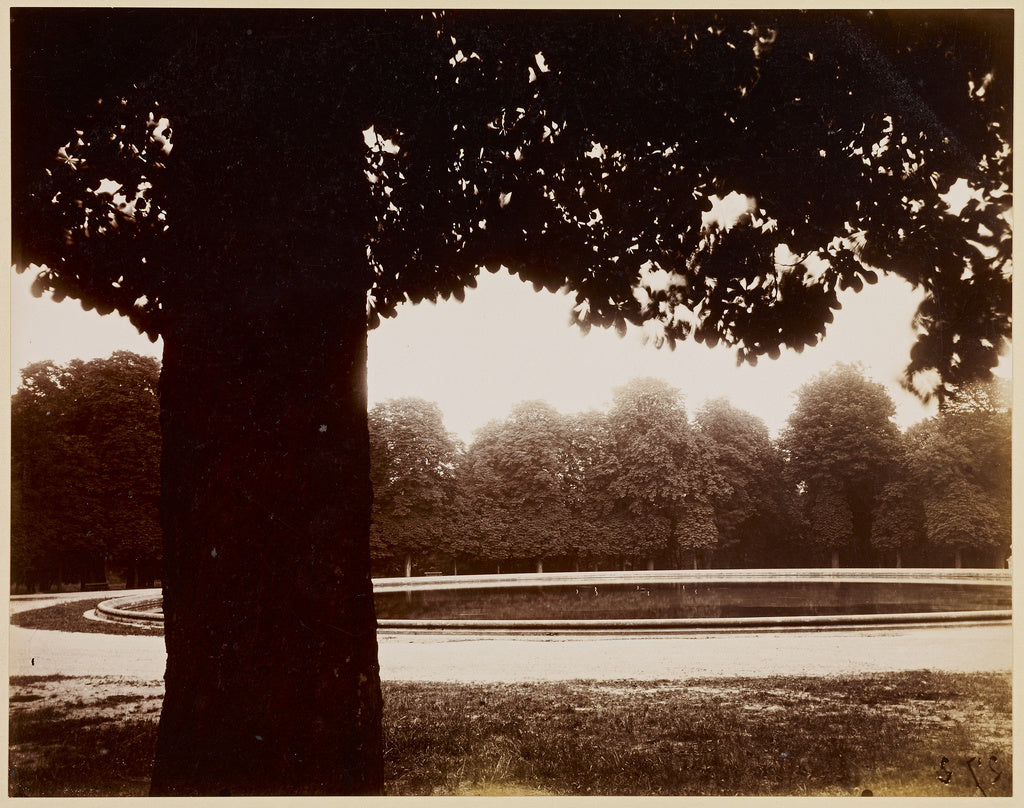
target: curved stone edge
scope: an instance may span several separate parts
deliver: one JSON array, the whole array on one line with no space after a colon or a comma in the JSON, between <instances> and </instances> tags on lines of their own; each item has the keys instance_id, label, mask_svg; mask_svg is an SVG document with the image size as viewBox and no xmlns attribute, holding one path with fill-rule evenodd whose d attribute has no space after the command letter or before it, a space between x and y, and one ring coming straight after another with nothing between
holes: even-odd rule
<instances>
[{"instance_id":1,"label":"curved stone edge","mask_svg":"<svg viewBox=\"0 0 1024 808\"><path fill-rule=\"evenodd\" d=\"M162 597L147 596L142 598L136 597L116 598L100 602L95 608L96 612L106 618L118 621L140 621L146 623L163 623L163 612L145 611L138 610L144 606L162 603Z\"/></svg>"},{"instance_id":2,"label":"curved stone edge","mask_svg":"<svg viewBox=\"0 0 1024 808\"><path fill-rule=\"evenodd\" d=\"M156 632L162 632L163 626L163 622L150 619L144 620L102 614L95 609L91 609L83 613L83 618L92 621L109 625L115 624L134 627L140 629L150 630Z\"/></svg>"},{"instance_id":3,"label":"curved stone edge","mask_svg":"<svg viewBox=\"0 0 1024 808\"><path fill-rule=\"evenodd\" d=\"M766 569L606 571L571 573L538 573L430 576L374 579L374 592L486 588L530 587L541 585L578 585L670 583L693 584L728 583L732 582L767 583L796 581L807 582L935 583L1008 586L1012 584L1011 570L927 568L895 569L860 568L810 568L806 569Z\"/></svg>"},{"instance_id":4,"label":"curved stone edge","mask_svg":"<svg viewBox=\"0 0 1024 808\"><path fill-rule=\"evenodd\" d=\"M576 631L656 630L829 627L916 625L934 623L1011 621L1013 610L977 610L979 611L842 615L756 617L592 620L453 620L431 619L416 620L384 619L378 620L378 629L461 630Z\"/></svg>"}]
</instances>

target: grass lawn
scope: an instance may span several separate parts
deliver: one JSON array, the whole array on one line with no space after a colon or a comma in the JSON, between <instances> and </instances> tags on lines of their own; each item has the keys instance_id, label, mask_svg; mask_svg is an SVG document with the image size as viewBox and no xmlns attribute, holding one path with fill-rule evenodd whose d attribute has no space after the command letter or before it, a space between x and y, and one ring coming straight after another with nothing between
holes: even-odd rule
<instances>
[{"instance_id":1,"label":"grass lawn","mask_svg":"<svg viewBox=\"0 0 1024 808\"><path fill-rule=\"evenodd\" d=\"M99 597L73 600L47 607L18 612L10 616L10 624L40 630L49 630L69 632L160 636L163 632L162 622L143 626L108 621L100 622L82 617L85 612L93 610L101 602L111 599L111 594Z\"/></svg>"},{"instance_id":2,"label":"grass lawn","mask_svg":"<svg viewBox=\"0 0 1024 808\"><path fill-rule=\"evenodd\" d=\"M580 682L488 685L385 683L385 746L388 795L519 794L598 795L857 795L868 789L877 796L1011 796L1011 675L916 672L851 677L789 677L658 682ZM18 677L11 680L10 796L143 796L147 792L161 692L160 683L134 683L102 678Z\"/></svg>"}]
</instances>

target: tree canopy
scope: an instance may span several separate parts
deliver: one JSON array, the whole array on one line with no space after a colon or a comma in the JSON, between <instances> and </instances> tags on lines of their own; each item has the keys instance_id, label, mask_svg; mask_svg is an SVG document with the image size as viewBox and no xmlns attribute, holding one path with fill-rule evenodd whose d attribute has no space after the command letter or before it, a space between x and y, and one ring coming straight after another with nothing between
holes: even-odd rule
<instances>
[{"instance_id":1,"label":"tree canopy","mask_svg":"<svg viewBox=\"0 0 1024 808\"><path fill-rule=\"evenodd\" d=\"M488 537L488 544L502 555L524 556L542 563L545 557L564 554L570 529L569 501L566 477L566 418L544 401L532 401L518 404L504 420L491 422L479 431L470 450L475 486L467 502L493 498L498 509L497 514L488 508L491 518L481 525L480 532Z\"/></svg>"},{"instance_id":2,"label":"tree canopy","mask_svg":"<svg viewBox=\"0 0 1024 808\"><path fill-rule=\"evenodd\" d=\"M696 413L695 424L698 430L712 445L715 469L727 485L713 502L720 539L716 561L742 566L784 566L792 559L791 550L799 522L794 505L795 482L791 479L781 450L761 420L735 407L723 398L706 402Z\"/></svg>"},{"instance_id":3,"label":"tree canopy","mask_svg":"<svg viewBox=\"0 0 1024 808\"><path fill-rule=\"evenodd\" d=\"M370 409L371 480L374 494L374 505L370 538L375 555L403 558L415 552L446 549L451 540L457 464L459 445L444 427L442 412L436 403L413 398L404 398L381 403Z\"/></svg>"},{"instance_id":4,"label":"tree canopy","mask_svg":"<svg viewBox=\"0 0 1024 808\"><path fill-rule=\"evenodd\" d=\"M839 305L836 292L890 271L925 291L907 381L921 386L929 369L954 386L986 375L1009 334L1012 47L1008 14L908 12L499 13L495 12L65 12L14 10L15 262L46 264L36 288L124 314L149 334L161 333L200 297L209 305L227 305L228 290L259 305L259 288L278 287L277 273L213 255L214 233L235 216L250 223L231 246L270 250L266 227L287 247L288 284L337 284L338 267L311 254L307 240L354 238L363 244L363 262L345 261L346 284L366 294L371 324L404 301L459 294L481 267L507 266L540 287L570 286L577 294L573 318L584 328L651 321L655 338L726 341L744 361L817 342ZM707 219L713 199L735 192L749 197L749 213L731 229ZM943 195L961 181L972 194L965 207L951 207ZM285 198L299 201L303 215L282 217Z\"/></svg>"},{"instance_id":5,"label":"tree canopy","mask_svg":"<svg viewBox=\"0 0 1024 808\"><path fill-rule=\"evenodd\" d=\"M861 367L854 365L838 365L804 384L798 392L796 404L781 438L784 449L788 453L794 478L803 485L811 538L830 550L846 549L860 562L868 558L872 516L876 499L899 459L899 430L893 420L895 405L883 386L866 378Z\"/></svg>"},{"instance_id":6,"label":"tree canopy","mask_svg":"<svg viewBox=\"0 0 1024 808\"><path fill-rule=\"evenodd\" d=\"M932 557L941 559L951 551L959 564L963 552L968 551L973 559L1004 559L1010 552L1012 497L1012 417L1010 409L998 406L1000 392L996 384L987 388L967 390L952 397L953 406L909 430L899 480L918 513L923 511L923 519L918 528L925 533Z\"/></svg>"}]
</instances>

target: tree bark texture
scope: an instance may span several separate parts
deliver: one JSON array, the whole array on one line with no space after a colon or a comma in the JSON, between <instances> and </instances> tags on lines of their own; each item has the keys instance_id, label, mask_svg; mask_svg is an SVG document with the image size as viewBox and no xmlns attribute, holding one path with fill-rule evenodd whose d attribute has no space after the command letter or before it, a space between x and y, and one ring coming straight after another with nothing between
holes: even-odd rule
<instances>
[{"instance_id":1,"label":"tree bark texture","mask_svg":"<svg viewBox=\"0 0 1024 808\"><path fill-rule=\"evenodd\" d=\"M313 290L303 299L276 300L270 293L260 306L206 306L217 314L182 319L166 334L161 390L163 444L161 516L165 543L163 581L167 667L152 789L153 796L371 794L382 791L381 701L368 537L371 501L366 403L366 333L364 301L360 295L331 295Z\"/></svg>"}]
</instances>

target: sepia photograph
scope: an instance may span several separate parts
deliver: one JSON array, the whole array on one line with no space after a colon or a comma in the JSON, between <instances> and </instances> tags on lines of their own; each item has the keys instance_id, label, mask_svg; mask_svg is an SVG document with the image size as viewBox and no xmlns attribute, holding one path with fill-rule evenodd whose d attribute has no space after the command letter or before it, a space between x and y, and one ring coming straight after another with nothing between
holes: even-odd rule
<instances>
[{"instance_id":1,"label":"sepia photograph","mask_svg":"<svg viewBox=\"0 0 1024 808\"><path fill-rule=\"evenodd\" d=\"M9 7L10 473L8 798L231 797L1013 797L1012 228L1014 9L562 9Z\"/></svg>"}]
</instances>

